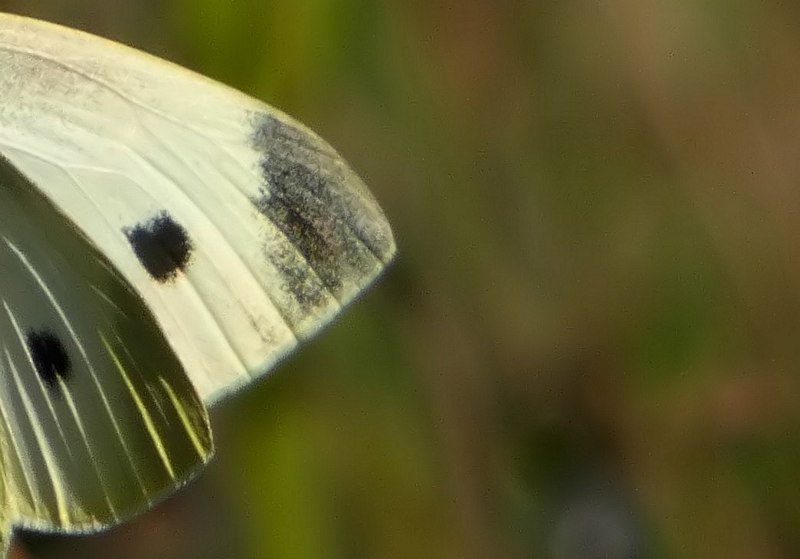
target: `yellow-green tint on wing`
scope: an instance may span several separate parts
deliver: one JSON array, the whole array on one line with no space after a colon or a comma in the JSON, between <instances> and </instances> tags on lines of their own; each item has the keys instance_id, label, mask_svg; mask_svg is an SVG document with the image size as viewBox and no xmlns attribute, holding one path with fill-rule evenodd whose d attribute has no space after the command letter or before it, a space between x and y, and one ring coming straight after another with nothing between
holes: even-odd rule
<instances>
[{"instance_id":1,"label":"yellow-green tint on wing","mask_svg":"<svg viewBox=\"0 0 800 559\"><path fill-rule=\"evenodd\" d=\"M0 521L6 532L11 525L68 532L90 531L107 527L146 509L187 481L208 459L213 449L206 409L144 303L98 251L7 160L0 158L0 483Z\"/></svg>"}]
</instances>

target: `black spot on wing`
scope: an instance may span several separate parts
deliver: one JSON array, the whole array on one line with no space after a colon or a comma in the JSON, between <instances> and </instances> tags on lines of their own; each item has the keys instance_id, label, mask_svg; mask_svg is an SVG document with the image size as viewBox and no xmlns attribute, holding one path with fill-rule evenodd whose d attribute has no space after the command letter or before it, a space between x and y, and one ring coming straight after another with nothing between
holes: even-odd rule
<instances>
[{"instance_id":1,"label":"black spot on wing","mask_svg":"<svg viewBox=\"0 0 800 559\"><path fill-rule=\"evenodd\" d=\"M263 153L261 168L264 184L260 196L252 201L256 208L278 228L317 275L327 289L337 297L341 296L344 278L356 278L368 275L374 271L376 258L367 238L359 233L359 205L347 186L348 181L356 178L332 148L314 136L268 115L261 115L255 124L254 147ZM274 260L275 247L266 247L266 253ZM287 273L296 275L301 272L293 266ZM287 284L293 279L287 276Z\"/></svg>"},{"instance_id":2,"label":"black spot on wing","mask_svg":"<svg viewBox=\"0 0 800 559\"><path fill-rule=\"evenodd\" d=\"M185 229L179 224L166 212L162 212L152 218L129 228L123 229L138 259L145 268L150 276L157 281L163 283L174 279L178 273L186 268L190 260L193 248L192 243Z\"/></svg>"},{"instance_id":3,"label":"black spot on wing","mask_svg":"<svg viewBox=\"0 0 800 559\"><path fill-rule=\"evenodd\" d=\"M32 330L26 333L26 345L36 370L42 380L50 387L56 387L58 378L68 380L72 369L70 359L64 346L59 338L49 330Z\"/></svg>"}]
</instances>

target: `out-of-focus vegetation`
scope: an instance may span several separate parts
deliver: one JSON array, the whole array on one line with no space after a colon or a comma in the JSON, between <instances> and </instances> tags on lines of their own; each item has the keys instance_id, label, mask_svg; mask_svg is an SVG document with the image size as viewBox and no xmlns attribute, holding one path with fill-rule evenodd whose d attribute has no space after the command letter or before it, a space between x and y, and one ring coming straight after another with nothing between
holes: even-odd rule
<instances>
[{"instance_id":1,"label":"out-of-focus vegetation","mask_svg":"<svg viewBox=\"0 0 800 559\"><path fill-rule=\"evenodd\" d=\"M659 2L652 0L549 1L201 0L1 1L1 8L50 19L116 38L192 67L284 109L321 133L357 168L382 204L396 232L400 257L384 278L327 331L260 384L219 406L213 416L219 455L201 479L142 519L105 535L88 538L24 538L18 556L148 558L634 558L779 558L800 556L800 7L790 2L760 0Z\"/></svg>"}]
</instances>

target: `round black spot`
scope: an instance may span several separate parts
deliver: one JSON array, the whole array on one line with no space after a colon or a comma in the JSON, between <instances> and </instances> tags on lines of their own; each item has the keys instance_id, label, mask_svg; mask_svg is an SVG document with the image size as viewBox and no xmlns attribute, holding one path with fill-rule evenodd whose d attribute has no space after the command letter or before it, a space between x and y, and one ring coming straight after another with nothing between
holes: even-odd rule
<instances>
[{"instance_id":1,"label":"round black spot","mask_svg":"<svg viewBox=\"0 0 800 559\"><path fill-rule=\"evenodd\" d=\"M131 228L123 229L137 257L152 278L162 283L173 279L188 265L192 250L192 244L185 229L180 225L166 212L162 212L156 216Z\"/></svg>"},{"instance_id":2,"label":"round black spot","mask_svg":"<svg viewBox=\"0 0 800 559\"><path fill-rule=\"evenodd\" d=\"M36 331L31 330L26 335L26 343L34 365L39 376L51 387L56 386L58 377L67 381L71 371L71 362L64 346L59 338L51 332L46 330Z\"/></svg>"}]
</instances>

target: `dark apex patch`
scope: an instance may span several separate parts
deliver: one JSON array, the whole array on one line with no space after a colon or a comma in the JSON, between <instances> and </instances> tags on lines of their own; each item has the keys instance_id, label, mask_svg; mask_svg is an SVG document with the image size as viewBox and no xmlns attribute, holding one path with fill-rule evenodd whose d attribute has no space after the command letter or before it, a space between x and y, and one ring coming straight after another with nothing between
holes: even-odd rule
<instances>
[{"instance_id":1,"label":"dark apex patch","mask_svg":"<svg viewBox=\"0 0 800 559\"><path fill-rule=\"evenodd\" d=\"M350 191L348 181L357 180L330 146L308 131L290 122L284 122L268 114L254 117L253 147L262 153L260 164L263 180L261 195L252 199L257 210L277 227L310 267L328 291L337 298L342 295L344 279L371 273L374 269L373 240L365 237L359 224L361 205L358 193ZM300 304L316 304L325 294L309 288L314 282L302 286L296 283L298 278L308 276L299 262L275 258L275 247L267 247L266 252L281 272Z\"/></svg>"},{"instance_id":2,"label":"dark apex patch","mask_svg":"<svg viewBox=\"0 0 800 559\"><path fill-rule=\"evenodd\" d=\"M254 116L252 142L254 148L265 153L281 151L291 155L297 155L298 151L320 155L329 158L336 157L335 152L328 146L321 142L314 142L307 133L279 120L272 115L261 113Z\"/></svg>"},{"instance_id":3,"label":"dark apex patch","mask_svg":"<svg viewBox=\"0 0 800 559\"><path fill-rule=\"evenodd\" d=\"M174 220L168 213L164 211L147 221L130 228L123 229L137 257L152 278L161 283L175 279L179 271L183 271L189 263L193 247L185 229Z\"/></svg>"},{"instance_id":4,"label":"dark apex patch","mask_svg":"<svg viewBox=\"0 0 800 559\"><path fill-rule=\"evenodd\" d=\"M295 197L287 199L279 194L279 188L275 188L272 195L265 194L254 202L259 212L270 220L286 237L307 262L329 290L336 293L341 289L341 279L340 275L342 266L340 248L333 244L332 234L329 230L330 223L314 212Z\"/></svg>"},{"instance_id":5,"label":"dark apex patch","mask_svg":"<svg viewBox=\"0 0 800 559\"><path fill-rule=\"evenodd\" d=\"M43 381L52 388L57 386L57 377L67 380L71 372L71 362L64 346L59 338L51 332L46 330L35 331L31 330L26 335L26 344L36 370Z\"/></svg>"}]
</instances>

